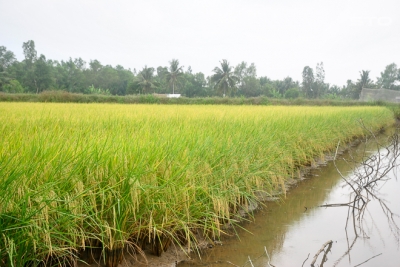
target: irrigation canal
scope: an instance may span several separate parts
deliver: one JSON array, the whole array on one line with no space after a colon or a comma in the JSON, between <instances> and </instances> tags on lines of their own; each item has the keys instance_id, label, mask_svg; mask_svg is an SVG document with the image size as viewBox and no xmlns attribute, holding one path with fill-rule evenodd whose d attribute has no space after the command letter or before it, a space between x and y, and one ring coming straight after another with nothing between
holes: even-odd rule
<instances>
[{"instance_id":1,"label":"irrigation canal","mask_svg":"<svg viewBox=\"0 0 400 267\"><path fill-rule=\"evenodd\" d=\"M328 162L326 166L313 170L311 174L312 178L301 181L288 191L287 196L282 203L267 203L266 207L256 212L254 216L254 222L247 222L241 225L247 230L236 229L240 239L234 235L224 238L222 244L206 250L201 253L201 259L195 254L191 255L192 259L183 261L176 266L180 267L205 266L225 267L240 266L274 266L278 267L291 266L311 266L314 257L328 241L332 241L319 255L315 262L315 266L400 266L400 247L399 243L400 231L398 227L400 223L400 182L396 176L396 171L400 171L399 167L394 168L381 179L372 190L377 199L369 195L370 200L362 210L354 209L354 223L352 209L346 206L330 207L318 207L325 204L348 203L354 200L354 193L338 172L338 169L346 179L352 179L358 171L348 162L337 160L335 168L334 162ZM349 153L341 155L349 160L350 154L362 153L365 149L372 155L378 155L376 142L369 142L367 149L363 143ZM375 157L374 167L380 164L383 169L386 165L388 158ZM380 137L381 143L389 134ZM387 152L381 149L381 154Z\"/></svg>"}]
</instances>

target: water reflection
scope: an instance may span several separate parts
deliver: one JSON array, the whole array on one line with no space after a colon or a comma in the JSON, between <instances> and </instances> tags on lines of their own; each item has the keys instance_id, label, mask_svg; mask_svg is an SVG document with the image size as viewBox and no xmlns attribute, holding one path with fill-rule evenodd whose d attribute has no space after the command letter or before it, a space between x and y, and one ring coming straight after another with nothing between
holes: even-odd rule
<instances>
[{"instance_id":1,"label":"water reflection","mask_svg":"<svg viewBox=\"0 0 400 267\"><path fill-rule=\"evenodd\" d=\"M343 175L337 167L337 170L345 184L344 186L349 192L349 199L347 202L320 205L320 207L348 207L345 231L347 239L347 249L341 257L332 265L336 267L347 254L349 258L349 262L351 261L350 254L358 238L369 239L376 231L379 236L380 240L384 245L384 239L380 233L380 229L387 226L399 248L400 230L397 219L398 215L392 211L387 199L392 197L391 195L387 196L384 192L383 186L391 180L397 181L398 158L400 157L399 142L399 136L397 131L389 138L390 142L387 146L378 145L376 152L371 155L365 155L361 163L355 160L351 156L351 161L344 160L355 164L354 171L349 177ZM350 246L347 231L351 228L354 238ZM383 254L379 253L380 254L372 255L359 265L363 264ZM385 218L386 222L377 222L376 218ZM374 142L379 144L378 139Z\"/></svg>"},{"instance_id":2,"label":"water reflection","mask_svg":"<svg viewBox=\"0 0 400 267\"><path fill-rule=\"evenodd\" d=\"M255 222L242 225L249 231L237 230L240 240L234 235L223 240L223 245L204 251L201 256L201 260L197 259L196 254L191 256L195 259L178 264L180 267L193 266L252 266L303 266L309 266L314 256L328 240L332 240L330 252L325 254L326 266L353 266L361 264L361 266L399 266L398 258L399 250L399 220L396 214L400 214L400 183L395 179L385 179L396 177L394 171L382 172L385 178L374 186L373 195L369 195L364 199L368 204L363 210L363 214L356 215L362 205L361 199L359 206L354 206L355 220L352 220L352 209L340 207L317 207L328 204L340 204L349 203L355 199L349 199L349 194L354 192L342 178L338 171L347 179L352 179L356 176L348 175L354 171L354 164L365 151L373 150L376 144L371 143L366 147L361 145L352 155L348 154L341 155L346 161L329 162L326 167L313 171L312 175L317 177L300 182L288 192L287 197L282 203L268 203L266 207L255 214ZM324 261L322 252L316 262L316 266L321 266ZM385 205L390 208L390 212L382 213L385 209ZM386 160L381 159L381 164L387 164ZM378 197L381 201L370 201ZM368 166L364 166L364 171L368 170L369 162ZM347 227L347 232L345 226L351 224L352 228ZM353 187L357 186L357 182L353 182ZM270 257L266 255L265 248Z\"/></svg>"}]
</instances>

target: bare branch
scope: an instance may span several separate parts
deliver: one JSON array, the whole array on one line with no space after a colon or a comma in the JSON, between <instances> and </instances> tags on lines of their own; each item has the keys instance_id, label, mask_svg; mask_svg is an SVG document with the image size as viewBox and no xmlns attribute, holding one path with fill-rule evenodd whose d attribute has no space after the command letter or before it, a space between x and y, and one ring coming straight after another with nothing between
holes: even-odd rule
<instances>
[{"instance_id":1,"label":"bare branch","mask_svg":"<svg viewBox=\"0 0 400 267\"><path fill-rule=\"evenodd\" d=\"M355 267L359 266L363 264L376 257L382 255L382 253L381 253L379 254L378 254L374 256L359 264L354 266Z\"/></svg>"},{"instance_id":2,"label":"bare branch","mask_svg":"<svg viewBox=\"0 0 400 267\"><path fill-rule=\"evenodd\" d=\"M333 241L331 240L328 241L322 245L322 246L319 251L318 251L314 257L312 263L311 261L311 266L314 267L314 265L319 255L323 250L324 252L325 247L329 245L329 246L328 250L324 253L324 258L327 253L328 251L329 253L330 248L332 245Z\"/></svg>"},{"instance_id":3,"label":"bare branch","mask_svg":"<svg viewBox=\"0 0 400 267\"><path fill-rule=\"evenodd\" d=\"M304 261L302 265L302 267L303 267L305 262L308 260L310 253L309 253L307 257Z\"/></svg>"}]
</instances>

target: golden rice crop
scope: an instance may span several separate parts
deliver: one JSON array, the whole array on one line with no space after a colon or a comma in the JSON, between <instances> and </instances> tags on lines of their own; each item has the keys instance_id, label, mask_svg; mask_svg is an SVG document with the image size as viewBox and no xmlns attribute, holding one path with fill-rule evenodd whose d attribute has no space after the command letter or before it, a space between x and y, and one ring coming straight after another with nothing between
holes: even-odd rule
<instances>
[{"instance_id":1,"label":"golden rice crop","mask_svg":"<svg viewBox=\"0 0 400 267\"><path fill-rule=\"evenodd\" d=\"M109 266L117 266L122 250L128 246L137 252L149 245L154 254L160 255L171 243L196 242L197 234L217 239L223 231L223 223L234 223L232 215L252 201L257 201L258 192L271 193L282 188L286 179L294 174L299 166L311 163L314 158L334 149L339 141L345 142L366 133L359 121L374 131L393 123L393 114L384 107L303 107L227 106L176 106L97 104L0 103L0 266L35 266L70 265L80 258L90 261L99 257Z\"/></svg>"}]
</instances>

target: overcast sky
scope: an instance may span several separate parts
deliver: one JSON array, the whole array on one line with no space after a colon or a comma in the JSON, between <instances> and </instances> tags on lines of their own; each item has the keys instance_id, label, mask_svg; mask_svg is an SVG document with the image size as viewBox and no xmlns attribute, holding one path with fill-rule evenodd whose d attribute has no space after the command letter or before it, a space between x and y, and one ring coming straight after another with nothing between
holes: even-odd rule
<instances>
[{"instance_id":1,"label":"overcast sky","mask_svg":"<svg viewBox=\"0 0 400 267\"><path fill-rule=\"evenodd\" d=\"M193 71L210 75L221 59L226 59L234 66L243 61L256 64L258 76L267 76L272 79L282 79L288 76L301 82L301 74L305 65L315 69L317 62L323 62L326 75L325 81L332 84L344 85L347 79L357 80L360 70L370 70L371 78L376 79L387 65L394 62L400 66L400 0L361 1L347 0L324 0L314 1L282 0L278 1L260 0L172 0L168 1L146 0L112 0L0 0L0 45L14 52L19 61L23 60L22 43L34 39L38 54L44 54L47 59L62 60L80 57L87 62L97 59L104 65L121 65L126 68L141 70L145 65L152 67L167 66L170 59L178 59L185 69L190 65Z\"/></svg>"}]
</instances>

